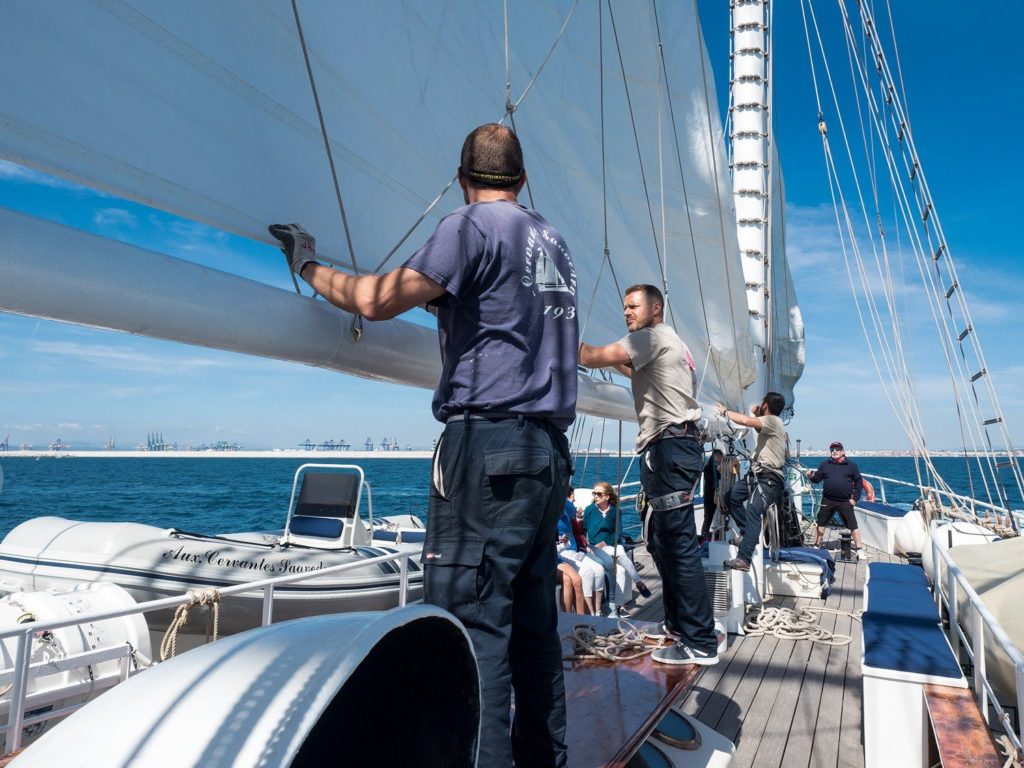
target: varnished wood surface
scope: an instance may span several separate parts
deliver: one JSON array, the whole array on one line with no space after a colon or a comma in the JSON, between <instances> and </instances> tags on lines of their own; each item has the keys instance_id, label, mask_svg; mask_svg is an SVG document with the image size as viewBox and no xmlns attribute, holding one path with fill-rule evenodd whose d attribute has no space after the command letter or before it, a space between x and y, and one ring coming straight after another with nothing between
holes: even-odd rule
<instances>
[{"instance_id":1,"label":"varnished wood surface","mask_svg":"<svg viewBox=\"0 0 1024 768\"><path fill-rule=\"evenodd\" d=\"M648 736L670 705L686 691L702 668L689 665L665 665L654 662L648 654L636 660L621 662L590 660L567 660L563 662L566 689L568 761L570 768L596 768L600 766L622 766ZM572 614L560 614L559 632L562 638L563 658L573 654L569 637L577 624L591 624L601 632L616 631L617 621Z\"/></svg>"},{"instance_id":2,"label":"varnished wood surface","mask_svg":"<svg viewBox=\"0 0 1024 768\"><path fill-rule=\"evenodd\" d=\"M925 699L943 768L1002 768L1003 762L984 722L970 690L927 684L923 686Z\"/></svg>"},{"instance_id":3,"label":"varnished wood surface","mask_svg":"<svg viewBox=\"0 0 1024 768\"><path fill-rule=\"evenodd\" d=\"M732 740L737 748L733 765L739 768L863 768L860 659L861 653L860 622L847 615L823 614L819 622L826 629L853 637L850 645L830 647L807 641L785 641L770 637L729 636L729 649L722 654L719 665L697 669L697 678L682 701L684 711ZM767 605L775 607L827 607L851 613L861 608L864 582L869 562L901 560L872 550L872 559L852 563L838 562L832 594L827 600L775 597ZM660 622L663 618L660 578L649 556L641 545L634 553L642 566L640 574L654 594L632 606L634 619ZM825 545L836 546L835 531Z\"/></svg>"}]
</instances>

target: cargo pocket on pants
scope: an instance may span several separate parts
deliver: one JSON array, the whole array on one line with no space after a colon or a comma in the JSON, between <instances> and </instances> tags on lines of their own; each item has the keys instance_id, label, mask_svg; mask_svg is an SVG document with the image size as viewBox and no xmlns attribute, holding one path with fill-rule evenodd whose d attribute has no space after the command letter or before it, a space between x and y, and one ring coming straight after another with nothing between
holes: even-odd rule
<instances>
[{"instance_id":1,"label":"cargo pocket on pants","mask_svg":"<svg viewBox=\"0 0 1024 768\"><path fill-rule=\"evenodd\" d=\"M475 624L480 614L480 599L481 567L484 550L484 540L475 537L441 536L431 537L427 536L421 561L424 565L425 601L449 611L465 623Z\"/></svg>"},{"instance_id":2,"label":"cargo pocket on pants","mask_svg":"<svg viewBox=\"0 0 1024 768\"><path fill-rule=\"evenodd\" d=\"M496 527L517 527L538 525L550 500L553 484L550 452L524 449L506 449L485 452L484 460L487 479L482 501L482 516L487 523Z\"/></svg>"}]
</instances>

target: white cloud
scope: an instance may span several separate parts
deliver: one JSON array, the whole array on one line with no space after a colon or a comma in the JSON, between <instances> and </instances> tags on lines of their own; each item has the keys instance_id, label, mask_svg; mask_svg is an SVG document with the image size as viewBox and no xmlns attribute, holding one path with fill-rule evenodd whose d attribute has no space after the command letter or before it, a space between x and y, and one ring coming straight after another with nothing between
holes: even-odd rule
<instances>
[{"instance_id":1,"label":"white cloud","mask_svg":"<svg viewBox=\"0 0 1024 768\"><path fill-rule=\"evenodd\" d=\"M136 227L138 223L137 217L129 211L117 208L105 208L98 211L94 214L93 221L98 227L107 228Z\"/></svg>"},{"instance_id":2,"label":"white cloud","mask_svg":"<svg viewBox=\"0 0 1024 768\"><path fill-rule=\"evenodd\" d=\"M218 360L212 357L202 356L179 357L169 355L165 357L140 352L131 347L117 347L108 345L53 341L32 341L30 346L34 352L48 355L69 357L104 369L125 370L140 372L165 374L172 370L177 375L198 371L227 367L229 363L225 360Z\"/></svg>"},{"instance_id":3,"label":"white cloud","mask_svg":"<svg viewBox=\"0 0 1024 768\"><path fill-rule=\"evenodd\" d=\"M58 429L62 431L82 431L81 425L75 422L62 422L58 424Z\"/></svg>"},{"instance_id":4,"label":"white cloud","mask_svg":"<svg viewBox=\"0 0 1024 768\"><path fill-rule=\"evenodd\" d=\"M0 159L0 179L61 189L80 190L86 190L86 188L72 182L62 179Z\"/></svg>"}]
</instances>

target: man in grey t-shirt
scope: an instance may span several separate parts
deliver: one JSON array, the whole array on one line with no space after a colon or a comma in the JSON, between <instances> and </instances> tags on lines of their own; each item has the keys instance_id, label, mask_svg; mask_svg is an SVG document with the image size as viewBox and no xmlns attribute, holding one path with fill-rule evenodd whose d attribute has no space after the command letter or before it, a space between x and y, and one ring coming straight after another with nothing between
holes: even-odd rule
<instances>
[{"instance_id":1,"label":"man in grey t-shirt","mask_svg":"<svg viewBox=\"0 0 1024 768\"><path fill-rule=\"evenodd\" d=\"M665 615L664 630L678 640L673 645L653 651L652 658L661 663L710 665L718 662L717 640L697 542L692 496L703 465L702 442L695 425L702 412L696 400L696 367L691 353L675 331L663 322L664 299L659 289L650 285L635 285L626 290L623 313L629 333L617 342L600 347L580 344L579 363L589 367L611 367L631 378L633 398L640 429L635 448L641 456L641 482L649 504L648 547L662 580Z\"/></svg>"},{"instance_id":2,"label":"man in grey t-shirt","mask_svg":"<svg viewBox=\"0 0 1024 768\"><path fill-rule=\"evenodd\" d=\"M783 471L786 455L786 434L780 415L785 407L785 398L777 392L767 392L761 403L752 409L751 415L731 411L721 404L716 405L720 414L735 423L755 429L757 438L750 469L741 481L734 484L727 495L726 502L742 536L736 557L725 561L724 567L748 572L761 531L763 517L767 508L779 500L783 491Z\"/></svg>"}]
</instances>

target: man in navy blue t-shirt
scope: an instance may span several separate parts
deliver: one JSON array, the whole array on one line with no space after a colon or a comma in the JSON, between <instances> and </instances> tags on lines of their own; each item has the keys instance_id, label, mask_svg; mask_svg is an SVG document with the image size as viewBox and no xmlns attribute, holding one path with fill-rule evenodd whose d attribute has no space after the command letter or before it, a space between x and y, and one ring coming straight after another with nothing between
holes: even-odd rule
<instances>
[{"instance_id":1,"label":"man in navy blue t-shirt","mask_svg":"<svg viewBox=\"0 0 1024 768\"><path fill-rule=\"evenodd\" d=\"M445 217L425 244L403 266L383 276L355 277L316 263L313 237L296 225L275 225L270 231L281 240L293 271L333 304L371 320L387 319L422 303L436 309L443 369L433 398L433 413L445 426L433 459L427 534L423 554L426 601L448 609L463 622L473 642L481 677L482 722L478 765L487 767L566 765L564 688L555 596L557 557L553 544L569 481L570 457L564 431L576 416L578 334L575 269L564 239L541 215L516 202L526 179L520 143L511 129L488 123L471 132L463 145L458 177L466 205ZM516 711L510 734L511 689L516 689Z\"/></svg>"}]
</instances>

